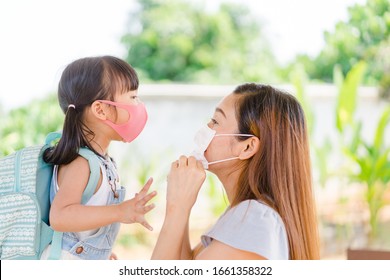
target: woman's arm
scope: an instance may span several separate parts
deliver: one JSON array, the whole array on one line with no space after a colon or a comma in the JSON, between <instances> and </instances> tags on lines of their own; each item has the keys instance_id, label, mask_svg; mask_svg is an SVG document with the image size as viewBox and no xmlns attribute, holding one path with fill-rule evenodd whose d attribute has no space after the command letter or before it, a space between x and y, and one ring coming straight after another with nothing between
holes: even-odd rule
<instances>
[{"instance_id":1,"label":"woman's arm","mask_svg":"<svg viewBox=\"0 0 390 280\"><path fill-rule=\"evenodd\" d=\"M53 201L50 212L50 223L54 230L66 232L76 232L98 228L115 222L130 223L138 222L150 229L150 225L145 221L144 215L155 207L153 204L146 206L146 203L156 195L157 192L147 193L153 180L149 180L139 194L134 198L115 205L103 206L86 206L81 204L81 199L89 178L90 171L88 161L81 157L78 157L68 165L64 165L60 168L57 180L58 181L59 189ZM98 185L100 185L101 180L100 178Z\"/></svg>"},{"instance_id":2,"label":"woman's arm","mask_svg":"<svg viewBox=\"0 0 390 280\"><path fill-rule=\"evenodd\" d=\"M151 259L182 259L183 242L185 238L186 227L189 217L189 212L185 213L184 211L168 211L171 213L167 213L156 244L154 249L152 255ZM185 254L184 257L189 254Z\"/></svg>"},{"instance_id":3,"label":"woman's arm","mask_svg":"<svg viewBox=\"0 0 390 280\"><path fill-rule=\"evenodd\" d=\"M263 256L256 254L252 252L241 250L230 246L217 240L213 240L207 247L202 250L196 255L195 259L198 260L266 260Z\"/></svg>"},{"instance_id":4,"label":"woman's arm","mask_svg":"<svg viewBox=\"0 0 390 280\"><path fill-rule=\"evenodd\" d=\"M199 191L205 179L205 172L201 164L193 157L188 158L183 156L180 159L172 164L170 172L168 176L167 199L165 219L152 255L152 259L179 259L183 258L187 259L192 258L188 232L188 223L191 210L196 200Z\"/></svg>"}]
</instances>

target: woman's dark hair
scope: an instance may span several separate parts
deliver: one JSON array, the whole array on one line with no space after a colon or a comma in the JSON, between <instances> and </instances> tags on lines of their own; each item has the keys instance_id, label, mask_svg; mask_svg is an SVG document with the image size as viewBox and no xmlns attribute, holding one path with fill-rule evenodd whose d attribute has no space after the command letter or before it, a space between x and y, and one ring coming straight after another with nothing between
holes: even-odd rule
<instances>
[{"instance_id":1,"label":"woman's dark hair","mask_svg":"<svg viewBox=\"0 0 390 280\"><path fill-rule=\"evenodd\" d=\"M138 89L139 82L137 74L133 68L126 62L118 58L111 56L102 56L100 57L88 57L79 59L69 64L63 71L58 87L58 98L60 106L65 115L61 139L56 146L45 151L44 158L46 162L58 165L71 163L78 155L78 152L81 147L86 147L98 154L89 143L94 138L94 134L83 122L85 110L88 107L96 100L109 100L114 101L115 94L122 93Z\"/></svg>"}]
</instances>

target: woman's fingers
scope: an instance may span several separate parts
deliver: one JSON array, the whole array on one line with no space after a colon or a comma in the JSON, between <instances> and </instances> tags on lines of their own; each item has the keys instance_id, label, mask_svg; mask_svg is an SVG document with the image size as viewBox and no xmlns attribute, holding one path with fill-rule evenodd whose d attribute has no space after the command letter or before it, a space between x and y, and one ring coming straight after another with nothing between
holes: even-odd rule
<instances>
[{"instance_id":1,"label":"woman's fingers","mask_svg":"<svg viewBox=\"0 0 390 280\"><path fill-rule=\"evenodd\" d=\"M173 162L172 162L171 166L171 170L175 168L184 167L197 166L197 162L196 158L192 156L188 157L181 155L179 159Z\"/></svg>"},{"instance_id":2,"label":"woman's fingers","mask_svg":"<svg viewBox=\"0 0 390 280\"><path fill-rule=\"evenodd\" d=\"M188 158L188 166L195 166L197 165L197 161L195 157L191 156Z\"/></svg>"},{"instance_id":3,"label":"woman's fingers","mask_svg":"<svg viewBox=\"0 0 390 280\"><path fill-rule=\"evenodd\" d=\"M201 161L196 160L196 164L197 168L199 168L203 170L204 170L204 167L202 163L201 162Z\"/></svg>"},{"instance_id":4,"label":"woman's fingers","mask_svg":"<svg viewBox=\"0 0 390 280\"><path fill-rule=\"evenodd\" d=\"M179 167L184 167L188 165L188 158L186 156L182 155L181 157L180 155L179 161L178 163Z\"/></svg>"}]
</instances>

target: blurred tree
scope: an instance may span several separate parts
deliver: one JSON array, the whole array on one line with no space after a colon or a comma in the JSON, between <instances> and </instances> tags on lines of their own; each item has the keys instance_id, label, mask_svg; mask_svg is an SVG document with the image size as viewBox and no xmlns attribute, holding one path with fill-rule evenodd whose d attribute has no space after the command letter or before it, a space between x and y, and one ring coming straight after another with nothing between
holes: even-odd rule
<instances>
[{"instance_id":1,"label":"blurred tree","mask_svg":"<svg viewBox=\"0 0 390 280\"><path fill-rule=\"evenodd\" d=\"M49 132L61 130L64 116L58 104L56 95L51 95L41 100L35 100L25 106L12 110L6 115L1 117L0 128L0 156L9 154L26 146L41 144L43 144L46 136Z\"/></svg>"},{"instance_id":2,"label":"blurred tree","mask_svg":"<svg viewBox=\"0 0 390 280\"><path fill-rule=\"evenodd\" d=\"M303 64L308 74L311 79L317 79L328 82L332 82L334 66L338 64L345 76L357 62L363 60L368 63L364 81L365 84L376 85L381 84L390 88L390 71L389 73L390 63L389 56L387 51L390 47L390 0L367 0L366 4L362 5L356 4L348 8L349 18L345 23L341 21L336 24L334 32L325 32L325 46L318 56L313 59L305 55L298 56L296 60Z\"/></svg>"},{"instance_id":3,"label":"blurred tree","mask_svg":"<svg viewBox=\"0 0 390 280\"><path fill-rule=\"evenodd\" d=\"M221 4L216 11L209 11L198 2L181 0L164 1L158 0L138 0L139 9L130 14L129 31L121 40L128 49L127 61L135 67L143 80L161 81L166 80L188 82L232 83L240 81L259 81L273 82L277 81L276 72L276 63L267 41L256 18L252 16L247 8L241 5Z\"/></svg>"}]
</instances>

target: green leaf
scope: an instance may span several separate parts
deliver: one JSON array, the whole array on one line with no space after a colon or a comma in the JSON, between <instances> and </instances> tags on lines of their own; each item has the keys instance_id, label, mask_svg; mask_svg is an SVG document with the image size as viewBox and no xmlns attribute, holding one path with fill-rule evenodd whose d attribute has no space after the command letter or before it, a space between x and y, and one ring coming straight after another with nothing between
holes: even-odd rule
<instances>
[{"instance_id":1,"label":"green leaf","mask_svg":"<svg viewBox=\"0 0 390 280\"><path fill-rule=\"evenodd\" d=\"M294 87L296 92L296 96L302 107L306 117L309 134L312 135L313 133L313 129L315 121L315 116L310 103L305 92L305 85L308 79L306 74L302 66L301 65L297 65L293 70L290 76L291 83L292 83Z\"/></svg>"},{"instance_id":2,"label":"green leaf","mask_svg":"<svg viewBox=\"0 0 390 280\"><path fill-rule=\"evenodd\" d=\"M360 120L354 127L352 140L351 143L348 148L349 148L352 153L356 153L358 148L360 144L362 144L361 132L362 128L362 123Z\"/></svg>"},{"instance_id":3,"label":"green leaf","mask_svg":"<svg viewBox=\"0 0 390 280\"><path fill-rule=\"evenodd\" d=\"M385 131L388 124L390 120L390 106L386 108L382 114L377 127L375 136L374 145L375 149L379 151L382 149L383 140Z\"/></svg>"},{"instance_id":4,"label":"green leaf","mask_svg":"<svg viewBox=\"0 0 390 280\"><path fill-rule=\"evenodd\" d=\"M344 81L344 78L342 70L340 65L338 64L334 66L333 73L333 81L334 83L337 87L340 90Z\"/></svg>"},{"instance_id":5,"label":"green leaf","mask_svg":"<svg viewBox=\"0 0 390 280\"><path fill-rule=\"evenodd\" d=\"M344 131L346 124L353 124L353 118L356 108L357 90L362 80L366 68L366 64L363 60L355 65L348 73L344 81L341 86L338 96L336 111L336 126L340 133Z\"/></svg>"}]
</instances>

